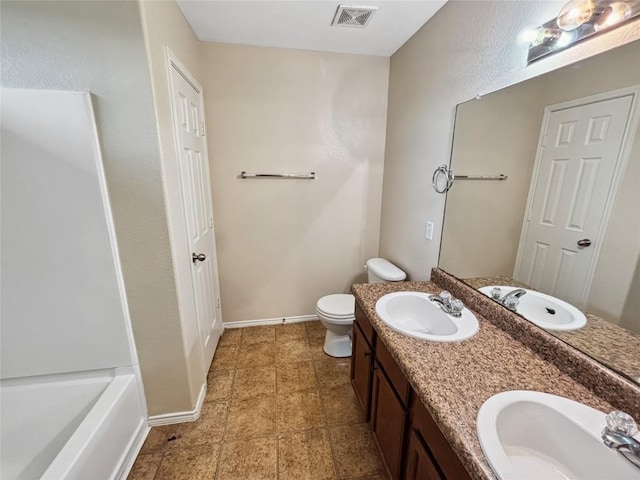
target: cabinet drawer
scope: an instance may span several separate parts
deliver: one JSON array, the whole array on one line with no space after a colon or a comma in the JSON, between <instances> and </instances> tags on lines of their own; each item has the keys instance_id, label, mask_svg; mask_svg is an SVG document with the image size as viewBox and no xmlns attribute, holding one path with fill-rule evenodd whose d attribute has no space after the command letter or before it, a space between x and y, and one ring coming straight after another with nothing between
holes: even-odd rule
<instances>
[{"instance_id":1,"label":"cabinet drawer","mask_svg":"<svg viewBox=\"0 0 640 480\"><path fill-rule=\"evenodd\" d=\"M412 390L409 383L382 341L378 341L376 347L376 359L378 364L382 367L400 400L404 403L405 408L409 408L409 403L411 391Z\"/></svg>"},{"instance_id":2,"label":"cabinet drawer","mask_svg":"<svg viewBox=\"0 0 640 480\"><path fill-rule=\"evenodd\" d=\"M355 322L360 328L363 335L370 347L375 347L374 343L376 335L375 331L369 320L356 300L355 311Z\"/></svg>"},{"instance_id":3,"label":"cabinet drawer","mask_svg":"<svg viewBox=\"0 0 640 480\"><path fill-rule=\"evenodd\" d=\"M416 395L413 400L412 413L412 424L413 428L425 444L446 479L457 480L471 480L470 476L436 424L431 415L422 404Z\"/></svg>"}]
</instances>

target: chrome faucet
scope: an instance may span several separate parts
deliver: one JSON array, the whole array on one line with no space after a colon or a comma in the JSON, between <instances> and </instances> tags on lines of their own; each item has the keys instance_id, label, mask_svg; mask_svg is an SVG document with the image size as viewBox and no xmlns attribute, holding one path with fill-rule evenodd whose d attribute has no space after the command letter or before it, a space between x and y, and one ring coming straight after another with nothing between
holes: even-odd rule
<instances>
[{"instance_id":1,"label":"chrome faucet","mask_svg":"<svg viewBox=\"0 0 640 480\"><path fill-rule=\"evenodd\" d=\"M602 438L605 445L617 451L637 467L640 468L640 442L633 437L638 430L637 425L631 416L621 411L612 411L606 418L607 425L602 432Z\"/></svg>"},{"instance_id":2,"label":"chrome faucet","mask_svg":"<svg viewBox=\"0 0 640 480\"><path fill-rule=\"evenodd\" d=\"M461 317L464 306L463 302L459 299L455 299L448 291L443 291L438 295L429 295L429 300L437 303L444 312L456 318Z\"/></svg>"},{"instance_id":3,"label":"chrome faucet","mask_svg":"<svg viewBox=\"0 0 640 480\"><path fill-rule=\"evenodd\" d=\"M512 290L503 296L502 293L502 288L496 287L491 290L491 298L495 300L499 303L513 311L517 311L517 307L519 303L520 298L527 293L525 289L519 288Z\"/></svg>"}]
</instances>

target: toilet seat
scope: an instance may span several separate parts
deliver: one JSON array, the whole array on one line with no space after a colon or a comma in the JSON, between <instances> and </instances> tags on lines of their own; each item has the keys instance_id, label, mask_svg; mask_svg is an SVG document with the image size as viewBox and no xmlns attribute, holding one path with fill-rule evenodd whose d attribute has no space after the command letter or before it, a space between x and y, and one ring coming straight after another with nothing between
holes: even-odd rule
<instances>
[{"instance_id":1,"label":"toilet seat","mask_svg":"<svg viewBox=\"0 0 640 480\"><path fill-rule=\"evenodd\" d=\"M341 320L342 319L354 318L355 313L355 296L348 294L333 294L322 297L318 301L316 307L317 312L320 313L329 318Z\"/></svg>"},{"instance_id":2,"label":"toilet seat","mask_svg":"<svg viewBox=\"0 0 640 480\"><path fill-rule=\"evenodd\" d=\"M352 319L356 317L353 313L348 315L336 315L330 312L327 312L319 308L316 308L316 312L321 314L326 317L339 320L343 319L347 319L351 318Z\"/></svg>"},{"instance_id":3,"label":"toilet seat","mask_svg":"<svg viewBox=\"0 0 640 480\"><path fill-rule=\"evenodd\" d=\"M355 317L336 318L328 316L320 311L316 310L316 312L319 318L329 322L336 325L350 325L354 323Z\"/></svg>"}]
</instances>

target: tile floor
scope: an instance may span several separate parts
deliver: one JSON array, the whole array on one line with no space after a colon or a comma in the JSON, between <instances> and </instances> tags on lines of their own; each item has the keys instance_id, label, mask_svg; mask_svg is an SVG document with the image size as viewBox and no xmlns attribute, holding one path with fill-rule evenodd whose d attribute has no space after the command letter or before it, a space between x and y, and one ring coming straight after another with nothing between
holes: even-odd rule
<instances>
[{"instance_id":1,"label":"tile floor","mask_svg":"<svg viewBox=\"0 0 640 480\"><path fill-rule=\"evenodd\" d=\"M386 478L368 427L353 393L349 380L350 359L333 359L322 352L325 330L318 321L302 323L227 330L221 337L208 378L208 390L200 419L195 422L152 428L128 478L132 480L259 480L266 479L291 480L352 479L381 480Z\"/></svg>"}]
</instances>

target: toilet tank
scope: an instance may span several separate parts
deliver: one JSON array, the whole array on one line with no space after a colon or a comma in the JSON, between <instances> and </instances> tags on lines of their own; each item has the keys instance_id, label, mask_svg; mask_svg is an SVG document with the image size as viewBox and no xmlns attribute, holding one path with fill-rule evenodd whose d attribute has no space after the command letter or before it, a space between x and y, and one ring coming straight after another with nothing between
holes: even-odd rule
<instances>
[{"instance_id":1,"label":"toilet tank","mask_svg":"<svg viewBox=\"0 0 640 480\"><path fill-rule=\"evenodd\" d=\"M366 263L366 267L368 274L368 283L381 283L403 281L406 277L406 273L385 259L381 258L371 258Z\"/></svg>"}]
</instances>

